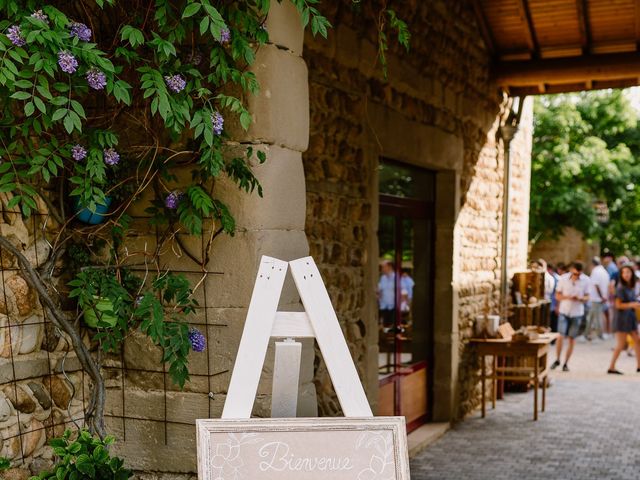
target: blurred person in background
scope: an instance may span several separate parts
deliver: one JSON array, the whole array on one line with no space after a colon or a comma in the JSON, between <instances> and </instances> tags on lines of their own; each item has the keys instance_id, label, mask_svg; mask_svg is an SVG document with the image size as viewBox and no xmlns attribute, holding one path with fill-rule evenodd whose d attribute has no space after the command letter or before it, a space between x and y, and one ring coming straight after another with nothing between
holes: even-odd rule
<instances>
[{"instance_id":1,"label":"blurred person in background","mask_svg":"<svg viewBox=\"0 0 640 480\"><path fill-rule=\"evenodd\" d=\"M602 325L603 316L608 300L608 288L610 280L610 275L602 264L600 258L596 256L592 260L592 268L590 276L591 284L589 295L590 307L587 317L587 322L585 332L585 336L587 340L591 341L591 334L595 331L600 339L604 339Z\"/></svg>"},{"instance_id":2,"label":"blurred person in background","mask_svg":"<svg viewBox=\"0 0 640 480\"><path fill-rule=\"evenodd\" d=\"M589 277L582 273L584 268L583 264L578 261L574 261L569 268L569 273L562 275L556 288L556 296L559 303L559 307L558 330L561 336L558 339L556 345L556 352L557 356L555 362L551 365L551 369L555 369L560 365L563 345L565 340L568 342L568 346L562 370L566 372L569 371L568 363L573 351L576 337L578 336L580 328L585 312L585 305L589 298L589 292L591 284Z\"/></svg>"},{"instance_id":3,"label":"blurred person in background","mask_svg":"<svg viewBox=\"0 0 640 480\"><path fill-rule=\"evenodd\" d=\"M609 374L621 375L623 373L616 369L616 363L620 353L627 349L627 336L630 335L633 341L636 352L636 358L638 362L636 372L640 372L640 344L638 336L638 321L636 315L636 309L640 307L640 302L637 301L636 277L632 265L626 264L619 269L620 277L619 285L616 290L615 301L615 305L616 313L613 326L615 332L616 344L608 371Z\"/></svg>"},{"instance_id":4,"label":"blurred person in background","mask_svg":"<svg viewBox=\"0 0 640 480\"><path fill-rule=\"evenodd\" d=\"M553 265L549 264L548 263L547 268L548 273L553 277L554 281L554 285L551 297L550 312L550 326L552 332L557 332L558 320L558 303L555 295L557 286L560 276L555 270Z\"/></svg>"}]
</instances>

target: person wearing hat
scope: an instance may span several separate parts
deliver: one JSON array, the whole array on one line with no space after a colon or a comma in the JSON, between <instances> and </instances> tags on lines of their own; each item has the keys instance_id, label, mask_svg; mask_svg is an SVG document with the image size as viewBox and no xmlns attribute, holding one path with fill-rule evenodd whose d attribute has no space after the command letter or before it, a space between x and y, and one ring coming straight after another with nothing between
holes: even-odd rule
<instances>
[{"instance_id":1,"label":"person wearing hat","mask_svg":"<svg viewBox=\"0 0 640 480\"><path fill-rule=\"evenodd\" d=\"M593 267L590 275L591 281L591 286L589 296L591 307L587 315L587 321L585 333L586 340L591 340L591 333L595 331L600 339L604 339L602 324L604 309L607 305L610 276L608 272L602 264L600 258L596 256L592 260Z\"/></svg>"},{"instance_id":2,"label":"person wearing hat","mask_svg":"<svg viewBox=\"0 0 640 480\"><path fill-rule=\"evenodd\" d=\"M552 275L548 272L547 267L547 263L544 259L540 258L539 259L531 261L530 268L533 272L540 273L544 274L544 298L550 301L554 290L556 285L556 281Z\"/></svg>"}]
</instances>

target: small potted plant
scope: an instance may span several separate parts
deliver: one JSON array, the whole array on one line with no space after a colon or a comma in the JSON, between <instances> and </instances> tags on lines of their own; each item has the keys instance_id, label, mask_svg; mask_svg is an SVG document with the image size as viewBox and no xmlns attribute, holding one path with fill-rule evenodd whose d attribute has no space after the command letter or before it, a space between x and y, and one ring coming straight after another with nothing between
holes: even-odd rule
<instances>
[{"instance_id":1,"label":"small potted plant","mask_svg":"<svg viewBox=\"0 0 640 480\"><path fill-rule=\"evenodd\" d=\"M107 268L100 268L91 266L83 268L69 284L73 289L70 293L70 298L77 298L78 304L83 312L84 323L90 328L112 328L116 326L120 317L125 318L130 317L131 298L128 289L119 282L113 271Z\"/></svg>"},{"instance_id":2,"label":"small potted plant","mask_svg":"<svg viewBox=\"0 0 640 480\"><path fill-rule=\"evenodd\" d=\"M102 223L107 219L110 205L112 201L111 197L105 197L104 203L94 203L94 205L83 206L79 198L75 203L76 218L85 223L92 225L97 225Z\"/></svg>"},{"instance_id":3,"label":"small potted plant","mask_svg":"<svg viewBox=\"0 0 640 480\"><path fill-rule=\"evenodd\" d=\"M84 306L83 315L84 321L86 325L92 328L105 327L111 327L115 326L117 322L117 318L114 312L114 307L113 303L109 298L99 297L93 297L95 303L91 306Z\"/></svg>"},{"instance_id":4,"label":"small potted plant","mask_svg":"<svg viewBox=\"0 0 640 480\"><path fill-rule=\"evenodd\" d=\"M76 198L73 205L78 220L91 225L101 224L108 218L109 208L113 199L102 190L86 187L81 177L73 177L70 182L76 186L70 194ZM90 148L77 144L71 148L71 155L78 164L81 172L88 170L99 173L100 178L105 178L106 174L105 168L117 167L121 156L113 147L114 139L108 140L104 138L99 141L96 133L96 143L106 148L101 149L96 146Z\"/></svg>"}]
</instances>

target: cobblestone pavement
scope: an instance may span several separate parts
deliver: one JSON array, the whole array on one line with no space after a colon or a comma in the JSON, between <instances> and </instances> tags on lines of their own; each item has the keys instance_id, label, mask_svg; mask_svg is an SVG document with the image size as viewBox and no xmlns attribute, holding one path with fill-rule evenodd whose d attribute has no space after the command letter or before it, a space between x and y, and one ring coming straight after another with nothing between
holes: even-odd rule
<instances>
[{"instance_id":1,"label":"cobblestone pavement","mask_svg":"<svg viewBox=\"0 0 640 480\"><path fill-rule=\"evenodd\" d=\"M622 377L606 375L613 341L591 343L578 343L570 365L571 373L552 372L552 386L547 393L547 411L540 415L538 423L531 421L533 394L507 394L506 399L498 402L496 410L491 410L489 404L485 420L477 412L456 426L436 442L411 461L412 480L445 479L533 480L538 479L587 480L591 479L640 480L640 373L635 374L636 360L623 354L617 367L626 374ZM550 362L556 357L552 353Z\"/></svg>"}]
</instances>

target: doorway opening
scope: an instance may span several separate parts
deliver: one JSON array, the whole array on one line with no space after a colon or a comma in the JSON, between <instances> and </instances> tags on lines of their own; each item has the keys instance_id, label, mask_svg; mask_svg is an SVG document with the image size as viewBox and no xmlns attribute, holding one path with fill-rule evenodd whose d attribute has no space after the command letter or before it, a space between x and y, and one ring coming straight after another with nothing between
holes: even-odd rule
<instances>
[{"instance_id":1,"label":"doorway opening","mask_svg":"<svg viewBox=\"0 0 640 480\"><path fill-rule=\"evenodd\" d=\"M379 393L379 415L401 415L406 417L408 431L412 431L430 419L432 410L433 350L433 303L435 222L435 172L408 166L384 159L379 164L379 221L378 230L379 254L378 309L379 347L378 370L380 386Z\"/></svg>"}]
</instances>

